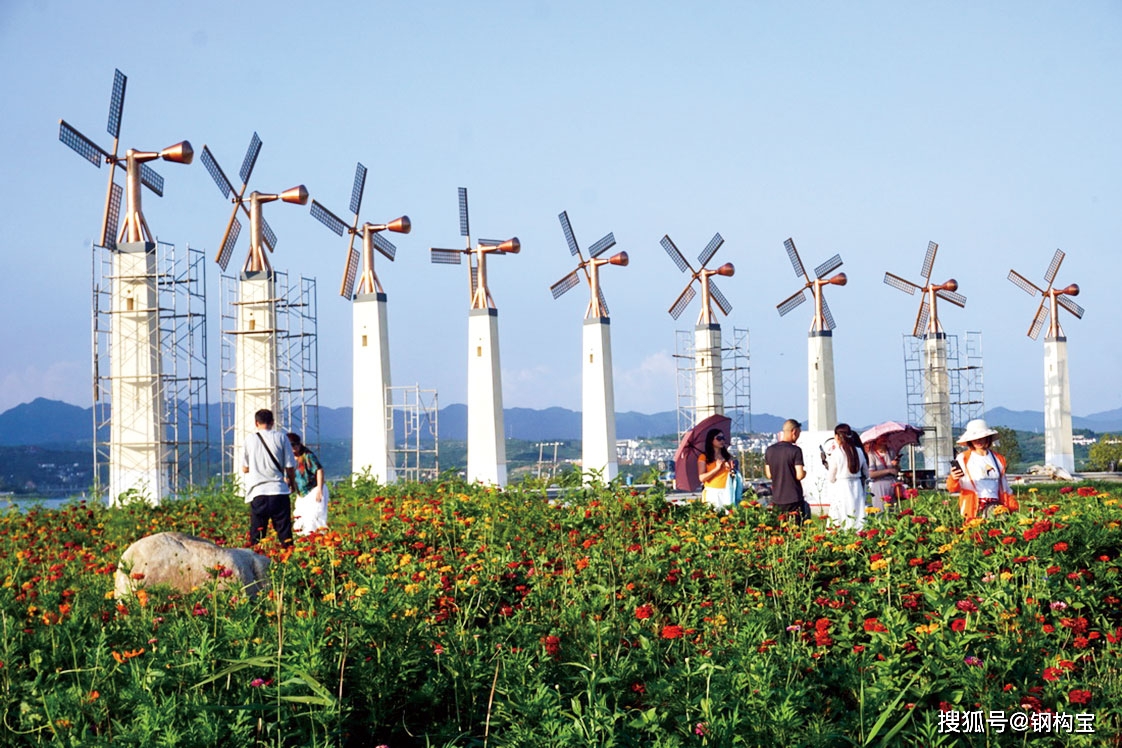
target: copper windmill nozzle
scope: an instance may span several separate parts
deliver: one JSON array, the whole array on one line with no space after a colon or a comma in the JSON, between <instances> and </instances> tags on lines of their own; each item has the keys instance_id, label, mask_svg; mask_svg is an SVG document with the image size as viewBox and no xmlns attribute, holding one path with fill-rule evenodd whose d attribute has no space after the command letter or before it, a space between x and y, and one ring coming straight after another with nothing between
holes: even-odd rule
<instances>
[{"instance_id":1,"label":"copper windmill nozzle","mask_svg":"<svg viewBox=\"0 0 1122 748\"><path fill-rule=\"evenodd\" d=\"M386 229L393 232L407 234L411 232L411 222L408 216L402 216L386 224Z\"/></svg>"},{"instance_id":2,"label":"copper windmill nozzle","mask_svg":"<svg viewBox=\"0 0 1122 748\"><path fill-rule=\"evenodd\" d=\"M307 204L309 193L304 185L299 185L282 192L279 196L282 201L288 203L293 203L303 205Z\"/></svg>"},{"instance_id":3,"label":"copper windmill nozzle","mask_svg":"<svg viewBox=\"0 0 1122 748\"><path fill-rule=\"evenodd\" d=\"M847 284L847 275L843 272L835 275L828 279L826 283L831 285L844 286Z\"/></svg>"},{"instance_id":4,"label":"copper windmill nozzle","mask_svg":"<svg viewBox=\"0 0 1122 748\"><path fill-rule=\"evenodd\" d=\"M958 285L957 281L953 278L948 280L944 283L933 287L933 290L938 291L942 290L952 292L957 291Z\"/></svg>"},{"instance_id":5,"label":"copper windmill nozzle","mask_svg":"<svg viewBox=\"0 0 1122 748\"><path fill-rule=\"evenodd\" d=\"M498 252L505 253L516 254L520 252L521 245L518 237L514 237L501 243L497 248Z\"/></svg>"},{"instance_id":6,"label":"copper windmill nozzle","mask_svg":"<svg viewBox=\"0 0 1122 748\"><path fill-rule=\"evenodd\" d=\"M160 152L160 156L163 160L178 163L191 164L194 156L194 152L190 142L185 140L181 142L164 149Z\"/></svg>"},{"instance_id":7,"label":"copper windmill nozzle","mask_svg":"<svg viewBox=\"0 0 1122 748\"><path fill-rule=\"evenodd\" d=\"M620 266L627 266L629 263L629 257L626 251L622 251L609 258L608 262L613 265Z\"/></svg>"},{"instance_id":8,"label":"copper windmill nozzle","mask_svg":"<svg viewBox=\"0 0 1122 748\"><path fill-rule=\"evenodd\" d=\"M1078 284L1071 284L1065 288L1057 291L1057 295L1066 295L1075 296L1079 294L1080 290Z\"/></svg>"},{"instance_id":9,"label":"copper windmill nozzle","mask_svg":"<svg viewBox=\"0 0 1122 748\"><path fill-rule=\"evenodd\" d=\"M723 277L731 277L734 275L735 271L734 265L730 262L724 264L717 269L715 273Z\"/></svg>"}]
</instances>

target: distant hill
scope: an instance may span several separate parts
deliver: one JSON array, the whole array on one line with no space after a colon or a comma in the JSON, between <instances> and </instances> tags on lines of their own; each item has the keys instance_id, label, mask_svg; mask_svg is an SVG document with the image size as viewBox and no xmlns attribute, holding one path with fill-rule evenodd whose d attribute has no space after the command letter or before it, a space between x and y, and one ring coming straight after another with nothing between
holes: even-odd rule
<instances>
[{"instance_id":1,"label":"distant hill","mask_svg":"<svg viewBox=\"0 0 1122 748\"><path fill-rule=\"evenodd\" d=\"M39 397L31 403L22 404L0 414L0 446L89 443L93 410ZM507 438L527 440L553 439L578 441L581 437L581 413L557 406L545 409L509 408L504 411ZM677 433L677 416L674 411L646 414L631 411L616 413L617 437L621 439L649 438ZM352 408L319 407L320 441L346 441L352 437ZM452 440L467 440L467 407L462 404L453 404L440 409L438 419L440 438ZM773 434L779 431L784 419L767 413L752 414L752 431ZM207 409L212 441L219 441L219 405L213 404Z\"/></svg>"},{"instance_id":2,"label":"distant hill","mask_svg":"<svg viewBox=\"0 0 1122 748\"><path fill-rule=\"evenodd\" d=\"M985 412L984 416L989 426L1004 426L1015 430L1040 433L1044 431L1044 415L1042 411L1014 411L999 406ZM1074 429L1089 429L1097 433L1101 433L1122 431L1122 408L1084 416L1073 416L1072 423Z\"/></svg>"}]
</instances>

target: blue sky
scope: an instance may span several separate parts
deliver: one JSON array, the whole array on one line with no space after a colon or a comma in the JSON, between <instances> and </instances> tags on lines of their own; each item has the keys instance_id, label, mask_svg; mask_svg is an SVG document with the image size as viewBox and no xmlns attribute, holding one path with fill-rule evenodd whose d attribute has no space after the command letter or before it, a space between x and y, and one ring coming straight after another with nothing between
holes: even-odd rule
<instances>
[{"instance_id":1,"label":"blue sky","mask_svg":"<svg viewBox=\"0 0 1122 748\"><path fill-rule=\"evenodd\" d=\"M1122 4L1117 2L863 3L666 2L301 3L12 2L0 6L4 166L0 351L0 411L40 395L90 405L90 243L99 228L106 178L56 139L61 117L102 145L114 67L129 76L121 145L153 151L185 138L209 146L229 174L235 174L253 130L265 141L250 188L275 192L303 182L315 198L345 218L356 160L370 168L361 218L377 222L408 213L415 230L397 237L397 262L377 265L388 294L393 382L438 389L441 405L463 401L466 389L466 269L429 264L429 246L460 247L455 188L468 187L474 235L521 238L523 253L489 262L490 287L499 310L505 405L580 408L579 335L587 296L578 288L554 302L547 288L573 268L556 215L566 209L583 247L611 230L632 264L601 273L612 316L617 409L651 412L675 408L674 330L693 328L696 300L676 324L666 312L686 282L658 244L667 232L692 261L716 231L726 238L716 260L735 262L737 274L720 285L734 307L724 325L750 328L753 411L806 416L806 341L810 304L781 319L774 306L798 288L782 244L792 236L809 268L840 252L850 283L827 293L834 315L839 418L861 424L906 416L902 334L912 326L919 300L882 284L885 270L917 280L928 240L940 243L934 278L957 277L967 308L940 307L948 332L984 334L986 406L1043 409L1043 345L1024 336L1037 304L1005 279L1011 266L1039 283L1056 247L1068 253L1056 283L1079 283L1085 319L1065 317L1076 415L1120 407L1117 291L1122 215ZM274 204L265 213L280 239L273 266L319 279L320 403L350 405L350 303L336 295L345 245L299 207ZM159 164L166 196L145 198L145 216L160 239L215 251L229 211L198 159L193 165ZM218 267L209 261L211 370L219 369ZM244 231L230 268L244 258L248 233Z\"/></svg>"}]
</instances>

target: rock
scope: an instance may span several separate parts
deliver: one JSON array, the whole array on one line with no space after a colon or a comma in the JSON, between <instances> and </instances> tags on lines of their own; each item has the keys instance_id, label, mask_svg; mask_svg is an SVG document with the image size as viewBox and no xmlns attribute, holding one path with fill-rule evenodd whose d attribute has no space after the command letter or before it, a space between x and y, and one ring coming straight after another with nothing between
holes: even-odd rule
<instances>
[{"instance_id":1,"label":"rock","mask_svg":"<svg viewBox=\"0 0 1122 748\"><path fill-rule=\"evenodd\" d=\"M142 538L131 545L122 555L115 577L115 593L117 597L127 596L139 588L166 585L183 592L216 583L219 589L243 589L251 597L269 588L268 569L271 559L247 549L222 547L208 540L176 532L164 532Z\"/></svg>"},{"instance_id":2,"label":"rock","mask_svg":"<svg viewBox=\"0 0 1122 748\"><path fill-rule=\"evenodd\" d=\"M1064 468L1051 465L1034 465L1029 468L1028 473L1029 475L1043 476L1055 481L1065 481L1069 482L1074 481L1074 477L1067 471Z\"/></svg>"}]
</instances>

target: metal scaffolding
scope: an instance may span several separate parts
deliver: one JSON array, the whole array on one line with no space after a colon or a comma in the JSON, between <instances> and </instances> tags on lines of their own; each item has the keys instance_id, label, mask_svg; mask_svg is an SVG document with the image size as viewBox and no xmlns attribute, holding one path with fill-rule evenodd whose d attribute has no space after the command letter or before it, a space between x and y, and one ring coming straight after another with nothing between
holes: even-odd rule
<instances>
[{"instance_id":1,"label":"metal scaffolding","mask_svg":"<svg viewBox=\"0 0 1122 748\"><path fill-rule=\"evenodd\" d=\"M277 375L280 413L275 414L279 428L300 433L304 443L314 450L319 448L318 351L316 279L302 276L290 283L288 273L275 271L276 299ZM223 274L221 279L222 313L221 382L221 399L220 406L222 469L225 474L233 474L236 461L233 452L235 422L236 362L236 335L240 278Z\"/></svg>"},{"instance_id":2,"label":"metal scaffolding","mask_svg":"<svg viewBox=\"0 0 1122 748\"><path fill-rule=\"evenodd\" d=\"M722 383L726 415L732 419L731 430L735 433L751 433L751 405L749 329L733 327L731 344L722 344ZM682 435L696 423L696 401L694 393L696 370L694 343L694 330L676 330L676 385L678 434Z\"/></svg>"},{"instance_id":3,"label":"metal scaffolding","mask_svg":"<svg viewBox=\"0 0 1122 748\"><path fill-rule=\"evenodd\" d=\"M172 243L156 242L155 277L159 343L157 389L163 432L160 470L169 490L174 494L190 484L200 484L210 477L206 319L205 254L189 247L180 252ZM108 483L114 382L112 358L114 251L95 244L92 248L92 302L93 448L95 490L100 497ZM123 340L117 355L149 355L149 340Z\"/></svg>"},{"instance_id":4,"label":"metal scaffolding","mask_svg":"<svg viewBox=\"0 0 1122 748\"><path fill-rule=\"evenodd\" d=\"M949 389L950 420L955 431L962 429L969 420L982 417L984 413L984 393L982 335L980 331L968 331L966 335L965 357L961 355L958 336L951 334L946 335L947 346L946 372ZM903 339L908 423L916 425L933 422L946 413L926 414L924 399L925 387L931 386L928 377L939 374L926 368L924 360L924 340L905 333Z\"/></svg>"},{"instance_id":5,"label":"metal scaffolding","mask_svg":"<svg viewBox=\"0 0 1122 748\"><path fill-rule=\"evenodd\" d=\"M438 396L436 389L421 389L419 385L409 386L391 386L386 388L387 417L394 428L394 433L400 435L390 449L390 458L398 480L413 481L437 480L440 471L439 462Z\"/></svg>"}]
</instances>

